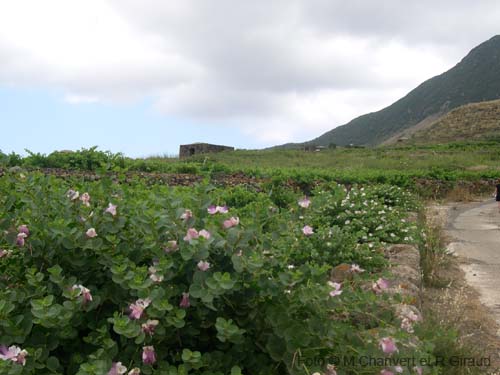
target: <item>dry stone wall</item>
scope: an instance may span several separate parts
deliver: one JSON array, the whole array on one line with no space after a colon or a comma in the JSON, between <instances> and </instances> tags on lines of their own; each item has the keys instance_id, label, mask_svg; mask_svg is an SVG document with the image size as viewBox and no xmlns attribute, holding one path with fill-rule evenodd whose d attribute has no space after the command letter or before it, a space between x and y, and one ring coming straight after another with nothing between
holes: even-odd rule
<instances>
[{"instance_id":1,"label":"dry stone wall","mask_svg":"<svg viewBox=\"0 0 500 375\"><path fill-rule=\"evenodd\" d=\"M184 158L195 155L202 154L219 152L224 151L234 151L234 147L218 145L209 144L205 143L193 143L195 144L180 145L179 154L179 158Z\"/></svg>"}]
</instances>

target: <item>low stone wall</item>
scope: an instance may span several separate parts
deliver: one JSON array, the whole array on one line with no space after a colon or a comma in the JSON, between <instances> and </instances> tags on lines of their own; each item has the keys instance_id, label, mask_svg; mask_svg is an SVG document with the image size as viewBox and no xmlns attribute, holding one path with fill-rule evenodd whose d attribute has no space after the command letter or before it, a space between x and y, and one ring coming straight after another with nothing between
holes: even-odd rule
<instances>
[{"instance_id":1,"label":"low stone wall","mask_svg":"<svg viewBox=\"0 0 500 375\"><path fill-rule=\"evenodd\" d=\"M412 304L416 305L420 305L420 294L422 278L420 267L420 255L419 251L415 246L406 244L396 244L387 248L385 252L390 264L390 270L393 277L391 281L391 286L390 291L400 293L404 296L408 296L415 300Z\"/></svg>"},{"instance_id":2,"label":"low stone wall","mask_svg":"<svg viewBox=\"0 0 500 375\"><path fill-rule=\"evenodd\" d=\"M389 288L386 292L393 295L400 294L405 302L394 306L396 315L400 317L405 317L409 315L410 311L417 316L419 321L423 320L423 316L420 310L421 304L422 273L420 266L420 252L415 246L407 244L397 244L391 246L386 249L385 253L389 260L392 277Z\"/></svg>"}]
</instances>

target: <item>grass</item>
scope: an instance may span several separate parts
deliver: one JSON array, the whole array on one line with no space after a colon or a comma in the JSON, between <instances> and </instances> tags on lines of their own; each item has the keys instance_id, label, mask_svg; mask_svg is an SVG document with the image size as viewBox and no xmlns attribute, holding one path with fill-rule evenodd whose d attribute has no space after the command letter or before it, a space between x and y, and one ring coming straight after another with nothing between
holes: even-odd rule
<instances>
[{"instance_id":1,"label":"grass","mask_svg":"<svg viewBox=\"0 0 500 375\"><path fill-rule=\"evenodd\" d=\"M419 226L423 229L420 247L421 265L424 286L435 287L440 287L445 286L448 282L448 280L442 278L440 272L446 262L447 252L442 231L442 227L437 223L429 218L424 209L419 212L418 219Z\"/></svg>"},{"instance_id":2,"label":"grass","mask_svg":"<svg viewBox=\"0 0 500 375\"><path fill-rule=\"evenodd\" d=\"M478 350L469 343L465 342L461 339L460 334L457 330L455 325L450 323L445 324L437 318L433 314L429 314L424 321L421 328L421 332L424 336L433 338L431 341L434 346L433 353L435 357L442 365L440 375L484 375L488 369L480 366L460 366L454 365L454 361L458 359L471 358L475 358L478 360L484 356Z\"/></svg>"}]
</instances>

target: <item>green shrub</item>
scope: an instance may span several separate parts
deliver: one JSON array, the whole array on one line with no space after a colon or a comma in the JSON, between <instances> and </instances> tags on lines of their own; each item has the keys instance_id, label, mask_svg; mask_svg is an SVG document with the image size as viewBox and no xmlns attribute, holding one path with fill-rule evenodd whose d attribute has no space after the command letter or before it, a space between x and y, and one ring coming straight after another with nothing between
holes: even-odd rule
<instances>
[{"instance_id":1,"label":"green shrub","mask_svg":"<svg viewBox=\"0 0 500 375\"><path fill-rule=\"evenodd\" d=\"M239 188L218 190L206 185L175 189L159 185L147 186L139 182L119 185L105 179L98 183L71 182L35 174L25 176L9 175L0 178L0 249L0 345L17 346L27 351L25 366L10 360L0 360L0 374L105 374L119 361L129 369L140 368L143 374L309 374L326 369L324 360L335 362L337 358L365 355L381 357L379 339L390 336L398 342L399 356L429 356L425 345L414 346L412 334L400 329L400 322L390 309L387 295L374 293L369 287L385 261L369 244L391 241L386 231L371 230L379 209L385 205L393 209L386 216L387 224L399 239L410 227L399 219L405 214L403 198L411 199L397 190L392 192L376 187L366 193L370 207L364 205L364 191L354 188L348 193L338 185L315 191L309 208L300 207L296 202L302 196L282 187L283 204L280 210L269 204L274 198L266 193L248 193ZM342 294L331 296L332 288L327 282L331 267L346 262L357 262L367 270L340 285ZM381 366L362 367L338 362L339 374L372 374L381 370ZM208 207L229 205L229 212L209 214ZM312 225L312 235L304 233L304 225ZM152 346L156 351L156 362L149 354ZM363 233L372 233L369 241ZM357 210L367 211L358 217ZM353 224L344 223L348 216Z\"/></svg>"}]
</instances>

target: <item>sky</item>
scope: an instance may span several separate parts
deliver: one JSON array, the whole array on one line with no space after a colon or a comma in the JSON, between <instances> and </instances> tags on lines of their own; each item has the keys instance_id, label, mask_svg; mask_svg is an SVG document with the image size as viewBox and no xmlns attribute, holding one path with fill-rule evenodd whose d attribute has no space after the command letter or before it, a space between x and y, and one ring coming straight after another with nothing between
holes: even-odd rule
<instances>
[{"instance_id":1,"label":"sky","mask_svg":"<svg viewBox=\"0 0 500 375\"><path fill-rule=\"evenodd\" d=\"M500 5L497 0L427 0L411 1L389 0L106 0L0 0L0 151L24 153L26 149L47 154L55 150L73 150L93 146L134 157L177 154L179 144L198 142L222 144L248 149L309 140L360 115L381 109L398 99L422 82L453 67L475 46L500 33Z\"/></svg>"}]
</instances>

